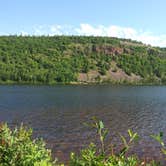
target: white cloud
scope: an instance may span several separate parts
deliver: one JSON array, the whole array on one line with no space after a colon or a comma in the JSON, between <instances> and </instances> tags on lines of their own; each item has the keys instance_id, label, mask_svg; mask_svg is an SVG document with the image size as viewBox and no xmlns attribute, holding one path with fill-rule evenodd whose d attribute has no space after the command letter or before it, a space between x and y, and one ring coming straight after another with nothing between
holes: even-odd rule
<instances>
[{"instance_id":1,"label":"white cloud","mask_svg":"<svg viewBox=\"0 0 166 166\"><path fill-rule=\"evenodd\" d=\"M131 39L143 42L143 43L153 45L151 46L155 46L166 47L166 34L160 35L154 35L153 33L135 29L130 27L123 27L114 25L108 26L101 25L95 26L93 26L89 24L80 24L80 25L76 27L69 25L42 25L33 27L32 33L30 33L29 34L34 35L51 35L49 36L58 35L76 35L95 36L105 36L114 37ZM28 33L24 31L22 31L21 34L26 35L28 34Z\"/></svg>"},{"instance_id":2,"label":"white cloud","mask_svg":"<svg viewBox=\"0 0 166 166\"><path fill-rule=\"evenodd\" d=\"M96 28L88 24L81 24L80 27L75 29L75 32L80 35L84 35L89 36L89 35L98 36L103 36L105 33L105 27L100 25L101 26L96 27Z\"/></svg>"},{"instance_id":3,"label":"white cloud","mask_svg":"<svg viewBox=\"0 0 166 166\"><path fill-rule=\"evenodd\" d=\"M22 37L23 36L28 36L29 34L29 33L23 30L21 32Z\"/></svg>"},{"instance_id":4,"label":"white cloud","mask_svg":"<svg viewBox=\"0 0 166 166\"><path fill-rule=\"evenodd\" d=\"M88 35L99 36L108 36L117 37L128 38L133 37L135 36L137 32L133 29L131 28L127 28L116 26L110 26L106 27L102 25L101 25L94 27L88 24L81 24L80 27L75 30L79 35L83 35L90 36Z\"/></svg>"},{"instance_id":5,"label":"white cloud","mask_svg":"<svg viewBox=\"0 0 166 166\"><path fill-rule=\"evenodd\" d=\"M47 35L51 32L48 32L48 26L46 25L38 25L40 26L37 25L33 27L33 33L32 31L33 35L38 35L36 36L40 35L39 36L43 35Z\"/></svg>"},{"instance_id":6,"label":"white cloud","mask_svg":"<svg viewBox=\"0 0 166 166\"><path fill-rule=\"evenodd\" d=\"M166 35L158 35L158 36L148 32L139 31L129 27L122 27L113 25L108 27L100 25L95 27L88 24L81 24L80 27L75 29L76 33L80 35L84 35L89 36L89 35L98 36L102 36L117 37L122 38L131 39L135 40L140 41L146 44L150 44L154 46L157 46L166 47Z\"/></svg>"},{"instance_id":7,"label":"white cloud","mask_svg":"<svg viewBox=\"0 0 166 166\"><path fill-rule=\"evenodd\" d=\"M63 34L62 31L62 26L58 25L52 25L49 27L50 31L49 35L52 35L50 36L55 35L62 35Z\"/></svg>"}]
</instances>

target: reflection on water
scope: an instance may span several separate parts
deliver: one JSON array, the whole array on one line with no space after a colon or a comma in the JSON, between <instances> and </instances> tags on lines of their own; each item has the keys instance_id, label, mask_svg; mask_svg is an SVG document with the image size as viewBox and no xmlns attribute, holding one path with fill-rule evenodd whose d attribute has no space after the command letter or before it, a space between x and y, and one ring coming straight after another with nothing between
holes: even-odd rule
<instances>
[{"instance_id":1,"label":"reflection on water","mask_svg":"<svg viewBox=\"0 0 166 166\"><path fill-rule=\"evenodd\" d=\"M117 142L120 146L120 141L116 136L119 132L125 135L128 128L132 129L137 132L145 139L141 139L138 145L133 150L141 156L151 156L151 152L155 152L153 156L160 157L156 147L159 145L153 141L148 135L162 131L166 133L166 87L162 86L113 86L103 85L101 86L0 86L0 121L6 121L11 125L15 125L23 122L34 129L34 136L41 136L48 141L48 147L52 148L56 155L62 159L66 158L71 150L76 151L81 147L86 146L94 137L94 132L89 130L83 124L91 119L92 116L95 116L104 121L104 122L111 132L111 137L113 142Z\"/></svg>"}]
</instances>

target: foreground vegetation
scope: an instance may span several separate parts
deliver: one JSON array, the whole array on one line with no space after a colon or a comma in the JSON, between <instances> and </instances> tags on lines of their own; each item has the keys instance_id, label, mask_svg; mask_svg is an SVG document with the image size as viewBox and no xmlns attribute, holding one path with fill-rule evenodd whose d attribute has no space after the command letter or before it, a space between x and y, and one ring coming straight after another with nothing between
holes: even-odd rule
<instances>
[{"instance_id":1,"label":"foreground vegetation","mask_svg":"<svg viewBox=\"0 0 166 166\"><path fill-rule=\"evenodd\" d=\"M166 49L164 48L153 47L145 45L139 42L123 39L104 37L92 37L70 36L53 36L55 37L43 36L38 37L32 36L0 36L0 84L9 84L13 83L20 84L46 84L69 83L74 83L72 82L80 83L81 81L86 82L87 80L82 80L78 77L80 73L86 74L92 71L98 72L91 81L90 79L89 82L95 82L130 83L144 83L166 84ZM127 80L125 77L120 79L114 78L110 75L110 72L117 73L120 69L125 72L126 75L130 77L134 74L140 77L140 79L134 80Z\"/></svg>"},{"instance_id":2,"label":"foreground vegetation","mask_svg":"<svg viewBox=\"0 0 166 166\"><path fill-rule=\"evenodd\" d=\"M43 166L48 165L46 166L51 166L53 162L52 163L51 155L51 151L45 148L45 144L42 139L41 141L40 139L32 140L32 130L30 129L26 129L26 128L22 126L19 128L15 128L14 130L10 130L6 123L0 126L0 166L37 166L41 165Z\"/></svg>"},{"instance_id":3,"label":"foreground vegetation","mask_svg":"<svg viewBox=\"0 0 166 166\"><path fill-rule=\"evenodd\" d=\"M18 128L12 130L5 124L0 125L0 166L63 166L63 164L59 164L55 159L53 162L51 155L51 150L46 149L44 141L42 139L38 139L32 140L32 130L22 126ZM139 140L138 134L128 130L128 139L120 135L123 143L123 147L118 151L114 152L115 148L111 143L109 148L105 146L105 140L109 130L105 128L103 122L98 120L94 119L91 125L95 129L100 141L100 146L96 146L93 142L85 149L81 150L79 155L75 154L76 153L71 153L70 160L68 165L73 166L158 166L161 164L154 161L148 162L139 160L139 158L135 155L128 155L127 153L135 142ZM162 133L151 136L161 144L161 150L165 156L166 154L166 147L162 139Z\"/></svg>"}]
</instances>

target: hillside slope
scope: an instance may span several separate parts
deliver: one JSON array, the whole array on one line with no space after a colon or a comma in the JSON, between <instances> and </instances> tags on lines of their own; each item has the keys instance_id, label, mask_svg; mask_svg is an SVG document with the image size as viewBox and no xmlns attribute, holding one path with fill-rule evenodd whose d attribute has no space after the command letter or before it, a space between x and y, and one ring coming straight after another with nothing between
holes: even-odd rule
<instances>
[{"instance_id":1,"label":"hillside slope","mask_svg":"<svg viewBox=\"0 0 166 166\"><path fill-rule=\"evenodd\" d=\"M149 83L166 84L166 49L164 48L152 47L148 45L145 45L140 42L124 39L105 37L62 36L47 37L45 36L38 37L8 36L0 36L0 83L10 83L45 84L68 83L96 83L100 82L123 83L131 83L135 84L140 83Z\"/></svg>"}]
</instances>

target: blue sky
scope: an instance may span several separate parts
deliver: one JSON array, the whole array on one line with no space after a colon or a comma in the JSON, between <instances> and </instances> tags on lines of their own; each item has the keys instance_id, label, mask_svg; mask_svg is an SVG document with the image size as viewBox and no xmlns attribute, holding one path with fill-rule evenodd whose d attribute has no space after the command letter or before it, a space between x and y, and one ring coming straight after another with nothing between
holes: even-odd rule
<instances>
[{"instance_id":1,"label":"blue sky","mask_svg":"<svg viewBox=\"0 0 166 166\"><path fill-rule=\"evenodd\" d=\"M112 36L135 39L143 42L149 44L166 47L166 24L165 20L166 12L165 8L166 6L166 0L1 0L0 3L0 35L16 34L31 35L59 35L63 34L70 35L83 35L106 36Z\"/></svg>"}]
</instances>

